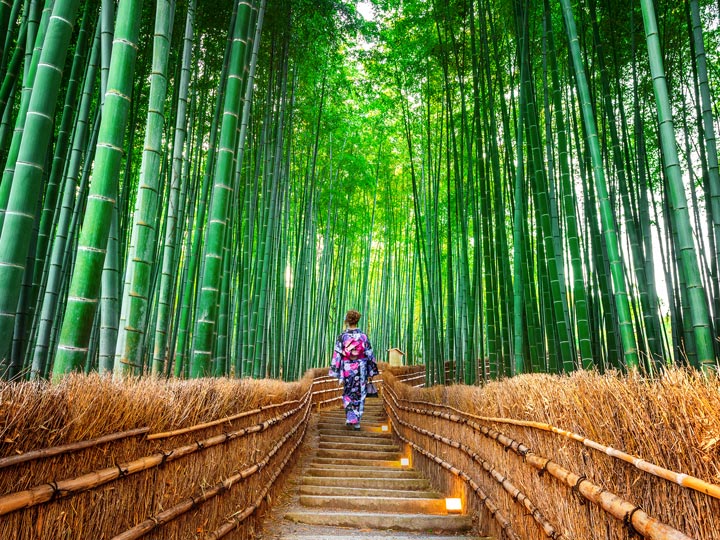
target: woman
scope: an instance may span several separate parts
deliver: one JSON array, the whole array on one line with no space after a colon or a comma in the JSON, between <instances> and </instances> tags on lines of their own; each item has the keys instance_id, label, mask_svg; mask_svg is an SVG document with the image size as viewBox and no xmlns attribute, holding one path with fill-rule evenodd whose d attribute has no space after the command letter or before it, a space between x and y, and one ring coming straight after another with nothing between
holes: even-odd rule
<instances>
[{"instance_id":1,"label":"woman","mask_svg":"<svg viewBox=\"0 0 720 540\"><path fill-rule=\"evenodd\" d=\"M359 430L366 396L366 387L368 378L378 374L378 370L371 344L366 334L361 331L357 325L362 314L354 310L348 310L345 320L346 329L336 340L329 374L339 379L344 388L342 401L346 412L346 426Z\"/></svg>"}]
</instances>

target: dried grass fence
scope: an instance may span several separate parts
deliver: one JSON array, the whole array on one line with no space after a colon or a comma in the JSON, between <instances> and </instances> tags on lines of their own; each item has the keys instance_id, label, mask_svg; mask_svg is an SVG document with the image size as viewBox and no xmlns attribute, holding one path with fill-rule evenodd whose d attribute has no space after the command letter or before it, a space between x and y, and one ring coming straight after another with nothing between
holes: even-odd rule
<instances>
[{"instance_id":1,"label":"dried grass fence","mask_svg":"<svg viewBox=\"0 0 720 540\"><path fill-rule=\"evenodd\" d=\"M210 379L192 381L141 379L118 382L95 376L70 376L55 386L47 383L0 383L0 538L24 539L47 538L154 538L168 540L191 538L220 538L237 529L236 538L252 538L265 504L273 498L280 478L302 441L311 408L332 404L341 393L334 379L322 376L327 370L312 370L299 382Z\"/></svg>"},{"instance_id":2,"label":"dried grass fence","mask_svg":"<svg viewBox=\"0 0 720 540\"><path fill-rule=\"evenodd\" d=\"M467 508L479 516L481 529L497 538L532 540L546 538L623 540L632 538L720 540L720 378L674 369L655 381L621 375L580 372L567 376L525 375L479 387L446 386L418 389L402 383L400 379L420 381L420 373L410 374L408 369L391 368L384 373L386 409L396 435L405 444L414 466L423 470L438 488L462 497Z\"/></svg>"}]
</instances>

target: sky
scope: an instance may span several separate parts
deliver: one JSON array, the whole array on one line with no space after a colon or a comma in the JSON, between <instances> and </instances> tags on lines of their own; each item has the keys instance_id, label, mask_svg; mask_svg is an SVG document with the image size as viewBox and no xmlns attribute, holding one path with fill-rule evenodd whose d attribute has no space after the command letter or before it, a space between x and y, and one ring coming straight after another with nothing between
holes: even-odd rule
<instances>
[{"instance_id":1,"label":"sky","mask_svg":"<svg viewBox=\"0 0 720 540\"><path fill-rule=\"evenodd\" d=\"M372 9L372 5L369 1L362 0L358 2L357 1L356 6L357 10L364 19L369 21L374 19L374 14Z\"/></svg>"}]
</instances>

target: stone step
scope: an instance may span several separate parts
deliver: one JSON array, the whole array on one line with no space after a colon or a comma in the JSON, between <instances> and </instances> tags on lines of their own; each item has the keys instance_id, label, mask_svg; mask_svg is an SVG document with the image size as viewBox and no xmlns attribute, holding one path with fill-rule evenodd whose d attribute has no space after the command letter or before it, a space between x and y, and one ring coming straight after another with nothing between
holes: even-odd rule
<instances>
[{"instance_id":1,"label":"stone step","mask_svg":"<svg viewBox=\"0 0 720 540\"><path fill-rule=\"evenodd\" d=\"M343 429L349 431L353 428L346 425L344 419L319 419L318 424L318 429ZM360 423L361 427L366 428L372 428L376 431L380 430L382 425L387 425L387 421L379 421L367 420L363 418Z\"/></svg>"},{"instance_id":2,"label":"stone step","mask_svg":"<svg viewBox=\"0 0 720 540\"><path fill-rule=\"evenodd\" d=\"M361 444L372 444L381 447L388 446L397 447L397 445L391 437L364 437L353 434L346 434L342 435L321 435L319 438L321 448L325 444L342 444L346 443Z\"/></svg>"},{"instance_id":3,"label":"stone step","mask_svg":"<svg viewBox=\"0 0 720 540\"><path fill-rule=\"evenodd\" d=\"M363 420L368 419L379 421L380 420L387 420L387 415L383 411L369 412L367 410L363 412L362 418ZM345 411L322 413L319 415L319 419L338 419L345 420L346 416Z\"/></svg>"},{"instance_id":4,"label":"stone step","mask_svg":"<svg viewBox=\"0 0 720 540\"><path fill-rule=\"evenodd\" d=\"M433 531L457 532L470 530L472 526L471 518L467 515L437 515L415 514L397 514L382 512L359 512L325 511L314 509L312 510L290 512L285 515L286 519L299 523L314 525L324 525L340 527L352 527L362 529L369 529L416 531L420 532Z\"/></svg>"},{"instance_id":5,"label":"stone step","mask_svg":"<svg viewBox=\"0 0 720 540\"><path fill-rule=\"evenodd\" d=\"M364 409L365 412L375 412L384 413L385 409L381 401L377 401L373 399L366 399ZM331 409L325 409L320 412L320 414L338 413L342 413L345 411L344 407L335 407Z\"/></svg>"},{"instance_id":6,"label":"stone step","mask_svg":"<svg viewBox=\"0 0 720 540\"><path fill-rule=\"evenodd\" d=\"M363 412L369 414L377 414L382 415L387 414L385 410L382 406L378 406L373 404L368 404L367 400L364 407ZM319 413L321 416L328 415L336 415L343 414L347 411L343 408L336 408L338 409L326 410L322 411Z\"/></svg>"},{"instance_id":7,"label":"stone step","mask_svg":"<svg viewBox=\"0 0 720 540\"><path fill-rule=\"evenodd\" d=\"M362 437L373 438L391 438L390 432L382 432L375 428L372 430L367 429L365 426L361 426L361 430L353 430L349 429L343 424L327 424L322 426L318 426L319 434L321 438L325 435Z\"/></svg>"},{"instance_id":8,"label":"stone step","mask_svg":"<svg viewBox=\"0 0 720 540\"><path fill-rule=\"evenodd\" d=\"M421 537L417 533L407 532L383 532L374 534L370 533L347 535L305 535L299 534L283 535L281 540L494 540L489 537L467 536L466 535L460 536L456 535L450 536L446 536L430 535L430 533L423 533Z\"/></svg>"},{"instance_id":9,"label":"stone step","mask_svg":"<svg viewBox=\"0 0 720 540\"><path fill-rule=\"evenodd\" d=\"M319 448L316 454L317 458L350 458L354 460L363 459L385 460L392 461L398 461L402 454L397 450L354 450L351 452L346 449L324 448Z\"/></svg>"},{"instance_id":10,"label":"stone step","mask_svg":"<svg viewBox=\"0 0 720 540\"><path fill-rule=\"evenodd\" d=\"M310 476L340 478L391 478L414 479L422 478L418 472L412 469L389 468L383 469L379 469L373 466L365 467L356 465L352 466L328 464L319 464L317 465L312 465L304 471L305 475Z\"/></svg>"},{"instance_id":11,"label":"stone step","mask_svg":"<svg viewBox=\"0 0 720 540\"><path fill-rule=\"evenodd\" d=\"M301 485L314 486L336 487L355 488L374 488L400 490L430 490L430 484L426 479L418 478L414 478L376 477L376 475L368 475L368 477L326 476L304 476L301 480Z\"/></svg>"},{"instance_id":12,"label":"stone step","mask_svg":"<svg viewBox=\"0 0 720 540\"><path fill-rule=\"evenodd\" d=\"M346 419L344 418L318 418L318 427L334 426L340 428L350 428L346 424ZM360 426L370 426L379 431L381 430L381 426L389 424L388 423L387 419L381 419L367 418L363 416L360 422Z\"/></svg>"},{"instance_id":13,"label":"stone step","mask_svg":"<svg viewBox=\"0 0 720 540\"><path fill-rule=\"evenodd\" d=\"M360 487L342 486L336 487L309 485L304 484L300 486L300 495L310 495L330 497L335 496L360 497L389 498L422 499L439 499L441 494L427 490L411 490L389 489L384 486L378 487Z\"/></svg>"},{"instance_id":14,"label":"stone step","mask_svg":"<svg viewBox=\"0 0 720 540\"><path fill-rule=\"evenodd\" d=\"M370 467L400 468L399 460L367 459L360 459L352 457L343 458L335 457L315 457L310 465L320 466L331 465L344 465L349 466L356 465Z\"/></svg>"},{"instance_id":15,"label":"stone step","mask_svg":"<svg viewBox=\"0 0 720 540\"><path fill-rule=\"evenodd\" d=\"M417 514L447 515L444 499L434 498L380 498L372 496L360 496L300 495L300 505L310 507L328 509L346 509L353 512L358 511L368 511Z\"/></svg>"},{"instance_id":16,"label":"stone step","mask_svg":"<svg viewBox=\"0 0 720 540\"><path fill-rule=\"evenodd\" d=\"M364 439L358 439L357 442L347 441L349 442L341 442L321 440L319 444L319 449L326 450L335 450L347 452L348 451L352 452L369 451L391 452L400 453L400 449L396 444L381 443L372 441L368 442Z\"/></svg>"}]
</instances>

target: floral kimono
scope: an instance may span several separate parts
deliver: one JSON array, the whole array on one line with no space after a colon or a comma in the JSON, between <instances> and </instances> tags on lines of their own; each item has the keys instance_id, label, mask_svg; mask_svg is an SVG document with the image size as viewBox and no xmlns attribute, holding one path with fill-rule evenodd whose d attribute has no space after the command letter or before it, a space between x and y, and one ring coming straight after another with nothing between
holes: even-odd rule
<instances>
[{"instance_id":1,"label":"floral kimono","mask_svg":"<svg viewBox=\"0 0 720 540\"><path fill-rule=\"evenodd\" d=\"M344 391L342 399L346 414L346 424L358 428L363 413L366 394L366 386L368 378L378 374L378 370L371 344L366 334L359 329L345 330L336 340L329 375L336 377L343 382ZM361 352L356 358L352 358L354 348L358 348Z\"/></svg>"}]
</instances>

